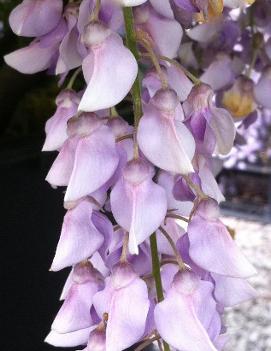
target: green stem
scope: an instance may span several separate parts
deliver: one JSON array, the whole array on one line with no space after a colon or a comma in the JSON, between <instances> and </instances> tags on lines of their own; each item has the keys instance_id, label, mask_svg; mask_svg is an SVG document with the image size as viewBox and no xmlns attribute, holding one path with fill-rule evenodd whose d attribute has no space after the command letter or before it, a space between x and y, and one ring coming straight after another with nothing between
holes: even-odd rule
<instances>
[{"instance_id":1,"label":"green stem","mask_svg":"<svg viewBox=\"0 0 271 351\"><path fill-rule=\"evenodd\" d=\"M128 7L123 7L123 11L126 33L126 42L127 46L131 51L137 60L139 59L139 55L137 47L136 38L136 34L134 28L134 22L132 8ZM134 116L135 128L137 128L141 116L142 116L141 93L139 75L137 75L137 77L132 87L133 106L134 110Z\"/></svg>"},{"instance_id":2,"label":"green stem","mask_svg":"<svg viewBox=\"0 0 271 351\"><path fill-rule=\"evenodd\" d=\"M258 59L259 49L257 48L255 49L253 49L252 59L250 64L247 70L247 73L246 74L248 78L250 78L252 71L253 70L256 63L257 57Z\"/></svg>"},{"instance_id":3,"label":"green stem","mask_svg":"<svg viewBox=\"0 0 271 351\"><path fill-rule=\"evenodd\" d=\"M181 271L184 271L186 268L181 256L177 249L175 244L174 242L166 230L161 226L160 225L159 229L161 232L165 237L168 241L175 255L176 259L177 262Z\"/></svg>"},{"instance_id":4,"label":"green stem","mask_svg":"<svg viewBox=\"0 0 271 351\"><path fill-rule=\"evenodd\" d=\"M156 287L156 291L158 302L162 301L164 298L162 284L160 270L160 264L159 260L157 244L156 235L157 234L153 233L150 238L150 242L152 261L152 272L155 282ZM170 351L169 345L164 341L163 340L164 351Z\"/></svg>"},{"instance_id":5,"label":"green stem","mask_svg":"<svg viewBox=\"0 0 271 351\"><path fill-rule=\"evenodd\" d=\"M138 60L140 56L137 47L136 34L134 26L134 22L132 8L128 7L123 7L123 13L125 25L126 35L126 42L127 46L131 51L137 60ZM164 297L163 292L160 271L160 265L158 253L156 237L155 233L151 235L150 240L152 259L153 274L156 286L157 296L158 302L162 301ZM142 115L141 93L139 75L138 75L133 85L132 89L132 93L134 113L134 119L135 129L137 129L139 121ZM170 351L169 345L163 340L164 351Z\"/></svg>"},{"instance_id":6,"label":"green stem","mask_svg":"<svg viewBox=\"0 0 271 351\"><path fill-rule=\"evenodd\" d=\"M249 79L256 63L256 61L260 52L261 46L263 41L263 37L261 33L259 32L255 32L254 13L253 14L254 6L251 6L249 10L249 23L251 28L252 42L252 58L249 66L246 73L246 74Z\"/></svg>"},{"instance_id":7,"label":"green stem","mask_svg":"<svg viewBox=\"0 0 271 351\"><path fill-rule=\"evenodd\" d=\"M72 89L74 83L77 77L80 73L82 69L81 70L81 66L75 70L72 75L67 85L66 89Z\"/></svg>"},{"instance_id":8,"label":"green stem","mask_svg":"<svg viewBox=\"0 0 271 351\"><path fill-rule=\"evenodd\" d=\"M150 238L150 243L152 259L152 271L156 286L156 289L158 302L162 301L164 299L162 285L161 277L160 272L160 264L159 260L157 244L156 235L157 234L153 233Z\"/></svg>"}]
</instances>

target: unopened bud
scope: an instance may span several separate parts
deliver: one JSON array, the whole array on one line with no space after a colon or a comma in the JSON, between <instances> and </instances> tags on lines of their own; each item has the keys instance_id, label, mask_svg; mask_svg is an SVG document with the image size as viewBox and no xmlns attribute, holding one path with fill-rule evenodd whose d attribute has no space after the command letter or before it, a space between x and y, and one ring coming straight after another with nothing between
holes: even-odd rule
<instances>
[{"instance_id":1,"label":"unopened bud","mask_svg":"<svg viewBox=\"0 0 271 351\"><path fill-rule=\"evenodd\" d=\"M99 22L89 23L85 28L84 32L82 35L81 40L86 47L90 47L94 45L98 45L102 43L111 33L111 30L101 23Z\"/></svg>"}]
</instances>

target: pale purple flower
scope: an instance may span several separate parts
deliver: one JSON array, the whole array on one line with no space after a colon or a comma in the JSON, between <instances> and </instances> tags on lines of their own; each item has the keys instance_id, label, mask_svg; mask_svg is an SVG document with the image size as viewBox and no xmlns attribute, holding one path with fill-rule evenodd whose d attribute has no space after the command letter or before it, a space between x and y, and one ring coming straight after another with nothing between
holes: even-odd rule
<instances>
[{"instance_id":1,"label":"pale purple flower","mask_svg":"<svg viewBox=\"0 0 271 351\"><path fill-rule=\"evenodd\" d=\"M259 104L265 107L270 109L271 107L270 93L271 91L271 68L269 67L265 69L265 70L262 74L254 89L254 94L255 98Z\"/></svg>"},{"instance_id":2,"label":"pale purple flower","mask_svg":"<svg viewBox=\"0 0 271 351\"><path fill-rule=\"evenodd\" d=\"M63 4L62 0L25 0L13 9L10 15L9 19L9 23L14 33L21 36L32 37L36 37L41 36L46 34L55 28L60 20L62 14L62 10Z\"/></svg>"},{"instance_id":3,"label":"pale purple flower","mask_svg":"<svg viewBox=\"0 0 271 351\"><path fill-rule=\"evenodd\" d=\"M73 204L71 208L67 212L64 218L60 239L58 243L55 256L51 268L51 270L57 271L68 266L71 266L85 260L100 248L104 240L103 236L97 229L92 221L93 204L91 203L91 199L86 198L78 203Z\"/></svg>"},{"instance_id":4,"label":"pale purple flower","mask_svg":"<svg viewBox=\"0 0 271 351\"><path fill-rule=\"evenodd\" d=\"M176 57L182 39L183 33L182 27L180 26L178 22L171 18L165 17L160 15L153 9L151 5L147 4L141 7L137 7L135 11L135 20L137 27L144 31L148 33L153 42L156 49L159 54L172 58ZM160 35L162 31L165 35Z\"/></svg>"},{"instance_id":5,"label":"pale purple flower","mask_svg":"<svg viewBox=\"0 0 271 351\"><path fill-rule=\"evenodd\" d=\"M145 109L144 114L140 121L137 135L139 146L144 155L156 166L167 171L175 173L185 174L193 172L193 167L191 162L194 155L195 145L193 137L183 122L184 117L182 108L178 101L177 94L172 90L158 90Z\"/></svg>"},{"instance_id":6,"label":"pale purple flower","mask_svg":"<svg viewBox=\"0 0 271 351\"><path fill-rule=\"evenodd\" d=\"M64 145L54 163L46 178L51 184L56 186L63 185L68 185L65 197L65 201L74 201L90 194L97 190L108 181L116 169L119 160L114 138L109 128L105 125L105 121L94 114L84 114L84 113L70 121L68 132L70 138ZM107 168L103 167L103 162L107 163ZM62 172L64 162L65 173ZM82 166L84 170L82 173Z\"/></svg>"},{"instance_id":7,"label":"pale purple flower","mask_svg":"<svg viewBox=\"0 0 271 351\"><path fill-rule=\"evenodd\" d=\"M72 278L73 282L61 307L52 324L52 330L53 330L60 334L69 333L88 328L93 325L93 320L90 311L90 309L93 303L93 298L97 291L103 288L103 281L102 277L98 271L94 269L90 263L83 263L85 264L80 264L73 269Z\"/></svg>"},{"instance_id":8,"label":"pale purple flower","mask_svg":"<svg viewBox=\"0 0 271 351\"><path fill-rule=\"evenodd\" d=\"M77 14L78 8L72 4L66 6L64 16L66 20L67 26L67 32L62 41L59 47L59 56L56 64L55 73L60 74L66 73L70 70L76 68L82 64L82 56L80 52L81 51L79 39L79 32L77 28Z\"/></svg>"},{"instance_id":9,"label":"pale purple flower","mask_svg":"<svg viewBox=\"0 0 271 351\"><path fill-rule=\"evenodd\" d=\"M184 104L184 110L189 122L190 127L197 142L198 152L205 154L216 152L220 154L228 154L232 147L236 132L234 123L230 114L226 109L216 107L213 101L213 96L214 94L209 85L201 84L197 86L194 86Z\"/></svg>"},{"instance_id":10,"label":"pale purple flower","mask_svg":"<svg viewBox=\"0 0 271 351\"><path fill-rule=\"evenodd\" d=\"M83 35L83 42L90 51L84 60L82 65L84 76L88 84L79 106L79 111L94 111L99 110L113 106L121 101L127 94L131 88L137 74L137 63L131 52L124 46L122 40L118 34L114 33L108 28L98 23L94 23L87 26ZM115 88L115 81L118 81L118 89Z\"/></svg>"},{"instance_id":11,"label":"pale purple flower","mask_svg":"<svg viewBox=\"0 0 271 351\"><path fill-rule=\"evenodd\" d=\"M186 351L221 351L228 338L227 330L223 323L224 309L255 297L256 293L246 279L256 272L242 253L219 218L219 203L225 200L215 178L214 161L239 147L244 156L251 160L263 141L252 143L252 137L267 138L267 133L258 127L269 125L270 109L269 93L271 85L269 62L270 31L263 9L269 10L266 1L260 0L254 5L255 23L252 30L244 0L225 0L223 13L222 1L216 9L209 0L85 0L67 3L64 8L61 0L25 0L11 12L9 22L15 34L34 38L30 44L5 56L5 62L22 73L29 74L47 70L51 74L59 75L61 90L56 99L56 111L45 125L46 137L42 151L58 151L57 156L45 178L52 187L65 187L64 204L66 211L51 270L56 271L71 267L60 296L62 304L44 341L58 347L77 347L84 351L120 351L157 340L168 343L171 350ZM249 75L254 94L252 114L236 127L232 116L225 108L216 107L224 101L221 97L235 89L240 79L235 77ZM79 92L75 90L77 79L85 84ZM259 53L254 50L257 37L259 42ZM242 148L247 139L250 144L247 149ZM237 162L233 156L227 163ZM237 6L241 9L232 11Z\"/></svg>"},{"instance_id":12,"label":"pale purple flower","mask_svg":"<svg viewBox=\"0 0 271 351\"><path fill-rule=\"evenodd\" d=\"M104 313L108 313L108 318L106 330L106 351L119 351L129 347L141 339L144 333L147 316L150 304L148 297L147 287L144 281L139 278L128 264L121 264L114 267L112 276L106 279L106 284L105 289L97 293L94 298L94 306L101 319Z\"/></svg>"},{"instance_id":13,"label":"pale purple flower","mask_svg":"<svg viewBox=\"0 0 271 351\"><path fill-rule=\"evenodd\" d=\"M78 95L72 90L64 90L59 93L56 99L57 108L55 113L52 117L48 119L45 126L46 138L43 146L42 151L49 151L58 150L68 138L67 131L67 121L76 114L78 106L80 99Z\"/></svg>"},{"instance_id":14,"label":"pale purple flower","mask_svg":"<svg viewBox=\"0 0 271 351\"><path fill-rule=\"evenodd\" d=\"M153 168L146 162L142 159L138 159L129 162L123 171L123 175L113 188L110 197L112 212L117 222L125 229L129 232L129 251L133 254L138 254L138 245L148 238L159 226L165 218L167 207L166 195L164 189L152 181L153 173Z\"/></svg>"},{"instance_id":15,"label":"pale purple flower","mask_svg":"<svg viewBox=\"0 0 271 351\"><path fill-rule=\"evenodd\" d=\"M202 281L192 272L178 272L175 276L171 287L167 293L165 300L157 304L154 313L156 326L158 331L167 342L178 350L191 351L217 351L208 334L208 329L214 315L217 314L215 301L212 297L212 284L208 282Z\"/></svg>"},{"instance_id":16,"label":"pale purple flower","mask_svg":"<svg viewBox=\"0 0 271 351\"><path fill-rule=\"evenodd\" d=\"M8 65L22 73L31 74L39 72L47 69L54 65L55 57L58 53L59 46L62 40L66 33L67 29L66 24L64 20L60 20L59 24L50 32L40 37L35 39L31 42L29 46L16 50L13 52L4 56L4 60Z\"/></svg>"},{"instance_id":17,"label":"pale purple flower","mask_svg":"<svg viewBox=\"0 0 271 351\"><path fill-rule=\"evenodd\" d=\"M213 200L208 200L202 202L199 206L189 225L187 230L190 244L189 250L189 254L192 260L199 266L207 271L231 277L240 278L246 278L255 275L256 271L250 264L240 251L228 232L226 227L218 218L218 204Z\"/></svg>"}]
</instances>

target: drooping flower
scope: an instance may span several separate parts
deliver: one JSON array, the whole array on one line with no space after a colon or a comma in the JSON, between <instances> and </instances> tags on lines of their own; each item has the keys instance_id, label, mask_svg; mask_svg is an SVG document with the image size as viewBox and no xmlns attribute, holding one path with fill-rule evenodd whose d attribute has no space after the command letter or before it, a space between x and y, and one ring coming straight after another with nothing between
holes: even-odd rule
<instances>
[{"instance_id":1,"label":"drooping flower","mask_svg":"<svg viewBox=\"0 0 271 351\"><path fill-rule=\"evenodd\" d=\"M254 95L257 102L264 107L269 108L271 108L270 94L271 90L271 68L266 68L264 72L262 74L259 80L255 86L254 89Z\"/></svg>"},{"instance_id":2,"label":"drooping flower","mask_svg":"<svg viewBox=\"0 0 271 351\"><path fill-rule=\"evenodd\" d=\"M228 337L222 316L225 308L254 297L256 293L245 279L256 272L242 254L219 218L218 205L224 198L215 179L214 160L229 153L234 143L239 146L257 114L265 120L269 118L269 31L267 15L271 8L265 0L259 0L251 10L243 10L254 0L100 0L85 0L67 3L64 8L61 0L25 0L10 14L10 23L14 33L35 38L28 46L5 56L5 60L11 67L28 74L47 70L51 74L60 75L59 86L65 86L56 99L57 110L46 124L46 139L42 151L59 151L46 179L54 187L65 186L64 206L67 210L51 269L57 271L70 266L70 271L60 296L62 305L56 316L46 342L59 347L79 347L86 351L122 351L139 343L140 348L156 339L179 351L221 351ZM234 119L248 116L239 126L236 137ZM255 14L254 25L246 17ZM132 102L134 109L134 124L132 124ZM220 103L230 111L217 107ZM81 66L85 82L81 81ZM83 90L75 92L77 85ZM182 25L187 29L184 36ZM239 10L230 11L238 5Z\"/></svg>"},{"instance_id":3,"label":"drooping flower","mask_svg":"<svg viewBox=\"0 0 271 351\"><path fill-rule=\"evenodd\" d=\"M27 74L31 74L43 71L49 68L54 65L54 59L58 52L59 46L61 42L67 31L67 27L65 22L62 18L55 29L50 32L34 40L27 46L23 48L14 51L4 56L4 59L7 64L18 71Z\"/></svg>"},{"instance_id":4,"label":"drooping flower","mask_svg":"<svg viewBox=\"0 0 271 351\"><path fill-rule=\"evenodd\" d=\"M47 176L47 181L56 186L68 185L65 197L65 201L74 201L90 194L97 190L107 182L113 174L118 164L119 159L115 143L114 137L110 130L105 124L105 120L92 113L84 113L79 116L69 121L68 132L70 138L64 145ZM102 166L105 163L107 167Z\"/></svg>"},{"instance_id":5,"label":"drooping flower","mask_svg":"<svg viewBox=\"0 0 271 351\"><path fill-rule=\"evenodd\" d=\"M194 155L195 147L195 143L191 134L183 122L184 117L182 108L178 101L177 94L172 90L158 90L150 102L145 108L144 114L141 119L139 124L137 136L139 146L144 155L156 166L164 170L179 174L187 174L193 171L193 167L191 162Z\"/></svg>"},{"instance_id":6,"label":"drooping flower","mask_svg":"<svg viewBox=\"0 0 271 351\"><path fill-rule=\"evenodd\" d=\"M55 28L60 20L62 14L62 10L63 4L62 0L25 0L13 9L9 17L9 22L10 26L15 34L22 36L31 37L38 37L44 35L48 33Z\"/></svg>"},{"instance_id":7,"label":"drooping flower","mask_svg":"<svg viewBox=\"0 0 271 351\"><path fill-rule=\"evenodd\" d=\"M51 268L51 270L57 271L68 266L71 266L87 259L100 248L104 240L103 236L96 228L92 221L92 215L93 205L90 199L85 199L74 205L69 209L64 218L60 239L57 247L56 252Z\"/></svg>"},{"instance_id":8,"label":"drooping flower","mask_svg":"<svg viewBox=\"0 0 271 351\"><path fill-rule=\"evenodd\" d=\"M76 266L73 272L72 278L73 282L58 313L53 322L51 328L55 331L60 334L73 332L91 327L93 324L93 320L90 311L90 309L93 303L93 297L99 290L103 288L103 279L99 272L93 268L89 262L84 262Z\"/></svg>"},{"instance_id":9,"label":"drooping flower","mask_svg":"<svg viewBox=\"0 0 271 351\"><path fill-rule=\"evenodd\" d=\"M163 188L156 184L152 181L153 173L153 168L147 162L142 159L137 159L129 162L123 170L123 175L113 188L111 194L110 199L112 212L117 222L125 229L129 232L129 250L131 254L138 254L138 245L148 238L159 226L165 217L167 209L167 204L166 195Z\"/></svg>"},{"instance_id":10,"label":"drooping flower","mask_svg":"<svg viewBox=\"0 0 271 351\"><path fill-rule=\"evenodd\" d=\"M51 118L47 120L45 128L46 138L43 146L42 151L49 151L58 150L63 144L68 137L67 130L67 121L76 114L79 102L80 101L78 95L72 90L64 90L57 96L56 101L57 109L55 113Z\"/></svg>"},{"instance_id":11,"label":"drooping flower","mask_svg":"<svg viewBox=\"0 0 271 351\"><path fill-rule=\"evenodd\" d=\"M124 46L122 40L119 35L113 32L100 23L91 23L86 28L82 38L84 44L89 49L89 53L83 61L82 67L87 86L86 90L79 105L79 111L94 111L103 109L114 106L122 100L127 94L131 88L137 74L137 64L135 59L131 52ZM116 89L116 82L119 82Z\"/></svg>"},{"instance_id":12,"label":"drooping flower","mask_svg":"<svg viewBox=\"0 0 271 351\"><path fill-rule=\"evenodd\" d=\"M247 278L257 273L240 251L227 230L225 226L218 218L218 204L213 200L209 200L207 201L202 201L187 228L190 245L189 254L192 260L199 266L210 272L235 278Z\"/></svg>"},{"instance_id":13,"label":"drooping flower","mask_svg":"<svg viewBox=\"0 0 271 351\"><path fill-rule=\"evenodd\" d=\"M213 90L219 90L228 86L232 83L233 83L235 77L232 60L226 55L220 55L216 57L216 58L209 66L201 76L200 78L203 83L210 85ZM223 74L220 73L223 72Z\"/></svg>"},{"instance_id":14,"label":"drooping flower","mask_svg":"<svg viewBox=\"0 0 271 351\"><path fill-rule=\"evenodd\" d=\"M141 7L137 7L135 10L135 21L138 29L140 29L148 34L154 48L158 53L158 54L173 58L177 56L178 50L182 39L183 33L182 27L179 24L175 19L159 15L152 7L149 3ZM161 31L163 31L165 35L160 35Z\"/></svg>"},{"instance_id":15,"label":"drooping flower","mask_svg":"<svg viewBox=\"0 0 271 351\"><path fill-rule=\"evenodd\" d=\"M82 48L80 48L79 36L79 32L77 28L77 18L78 6L71 3L66 6L65 11L63 15L66 21L67 27L67 32L64 37L59 47L59 56L56 65L55 71L56 75L65 73L64 74L68 73L72 69L76 68L82 64Z\"/></svg>"},{"instance_id":16,"label":"drooping flower","mask_svg":"<svg viewBox=\"0 0 271 351\"><path fill-rule=\"evenodd\" d=\"M209 155L215 152L219 153L223 155L228 154L232 147L236 131L231 115L227 110L216 107L213 101L213 91L207 84L201 84L200 85L194 86L184 104L184 110L187 117L190 128L192 131L198 146L198 152Z\"/></svg>"},{"instance_id":17,"label":"drooping flower","mask_svg":"<svg viewBox=\"0 0 271 351\"><path fill-rule=\"evenodd\" d=\"M215 286L214 295L217 301L222 305L226 307L230 307L251 299L257 296L255 289L244 279L236 278L229 277L212 273L212 276L215 282Z\"/></svg>"},{"instance_id":18,"label":"drooping flower","mask_svg":"<svg viewBox=\"0 0 271 351\"><path fill-rule=\"evenodd\" d=\"M193 272L178 272L175 276L171 287L167 293L165 300L157 304L154 313L157 330L165 341L178 350L188 351L192 350L199 351L217 351L208 334L208 328L214 315L217 314L215 301L212 297L212 286L209 282L201 281Z\"/></svg>"},{"instance_id":19,"label":"drooping flower","mask_svg":"<svg viewBox=\"0 0 271 351\"><path fill-rule=\"evenodd\" d=\"M253 81L242 76L238 77L233 86L228 90L223 93L222 98L222 103L224 107L230 111L232 116L237 119L241 119L246 117L254 111L256 107L256 105L253 94L253 90L254 86Z\"/></svg>"},{"instance_id":20,"label":"drooping flower","mask_svg":"<svg viewBox=\"0 0 271 351\"><path fill-rule=\"evenodd\" d=\"M162 69L167 78L168 83L170 88L174 90L177 94L178 98L181 102L185 101L193 86L192 82L188 79L184 73L181 68L177 67L172 64L166 62ZM142 86L147 89L149 98L152 98L158 90L160 90L162 87L161 81L157 72L152 70L146 74L142 82Z\"/></svg>"},{"instance_id":21,"label":"drooping flower","mask_svg":"<svg viewBox=\"0 0 271 351\"><path fill-rule=\"evenodd\" d=\"M139 278L128 264L124 263L114 267L111 277L107 278L105 289L97 293L94 298L94 306L98 314L101 318L105 313L108 314L108 318L106 330L106 351L121 351L131 346L141 339L144 333L147 316L150 304L148 297L147 287L144 281ZM133 298L133 302L131 304L131 297Z\"/></svg>"}]
</instances>

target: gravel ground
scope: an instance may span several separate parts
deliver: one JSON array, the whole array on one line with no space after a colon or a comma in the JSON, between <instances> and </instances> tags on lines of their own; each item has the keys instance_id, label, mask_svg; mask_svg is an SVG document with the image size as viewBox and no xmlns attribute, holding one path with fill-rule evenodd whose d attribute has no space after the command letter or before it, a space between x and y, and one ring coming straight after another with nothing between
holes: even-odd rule
<instances>
[{"instance_id":1,"label":"gravel ground","mask_svg":"<svg viewBox=\"0 0 271 351\"><path fill-rule=\"evenodd\" d=\"M251 283L258 292L258 297L252 301L244 303L234 308L228 310L226 314L225 323L227 325L230 338L225 348L225 351L271 351L271 224L265 224L260 222L234 218L232 217L223 217L223 223L236 230L236 241L241 248L243 252L257 270L258 274L250 279Z\"/></svg>"}]
</instances>

